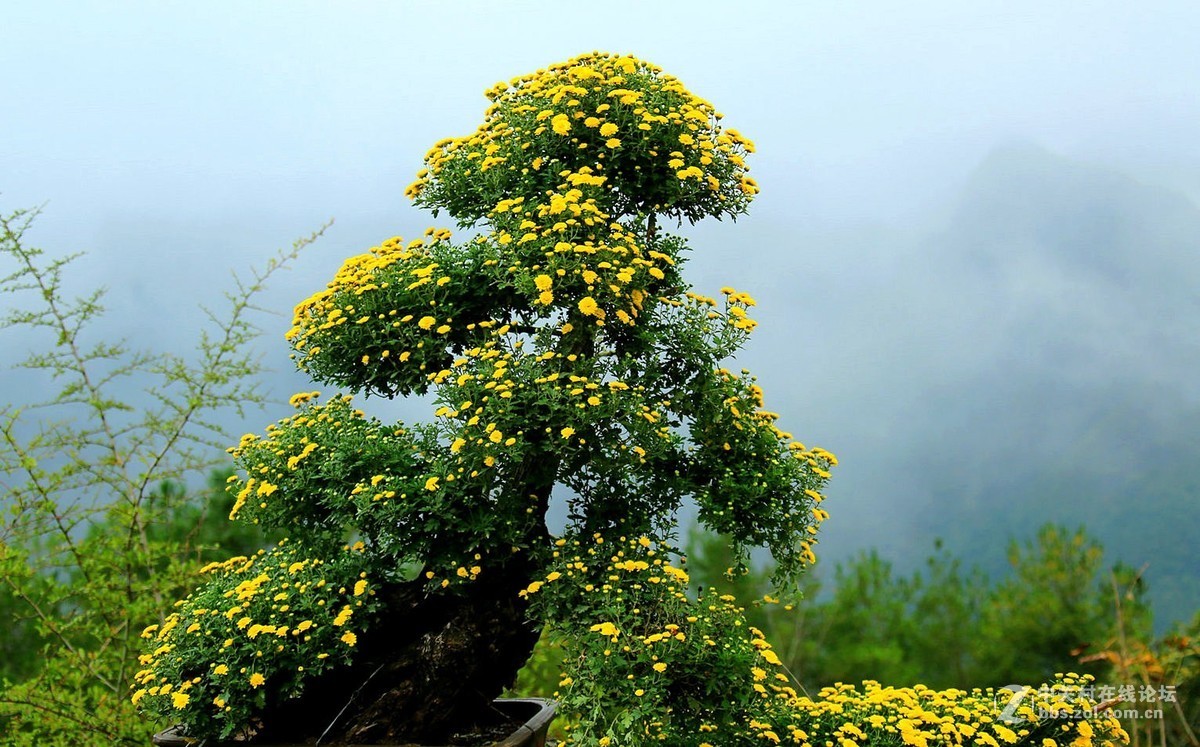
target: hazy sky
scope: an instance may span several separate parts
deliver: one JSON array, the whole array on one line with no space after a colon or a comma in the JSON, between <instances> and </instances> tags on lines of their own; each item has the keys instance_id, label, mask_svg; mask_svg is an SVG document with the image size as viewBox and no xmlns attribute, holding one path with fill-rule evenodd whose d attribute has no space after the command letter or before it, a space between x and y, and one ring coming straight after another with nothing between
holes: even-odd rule
<instances>
[{"instance_id":1,"label":"hazy sky","mask_svg":"<svg viewBox=\"0 0 1200 747\"><path fill-rule=\"evenodd\" d=\"M109 285L110 332L138 341L187 346L198 303L212 303L232 270L262 263L271 251L334 217L337 222L324 241L273 288L269 303L285 316L268 323L270 363L287 371L286 348L278 341L293 303L324 285L342 259L392 235L415 236L436 221L409 208L401 195L434 140L473 131L486 105L482 92L493 83L593 49L632 53L659 64L725 113L727 123L758 142L751 166L764 191L747 218L734 225L707 223L688 230L696 250L692 278L707 292L729 283L760 297L761 334L747 354L796 437L856 455L858 436L887 442L872 417L895 399L886 351L904 349L921 336L903 324L880 324L903 312L890 288L893 276L914 272L899 247L937 227L974 169L996 146L1026 141L1070 159L1111 168L1196 199L1200 196L1200 4L1189 2L698 2L264 2L144 3L8 0L0 17L0 211L47 203L33 238L51 252L87 250L84 280ZM932 263L918 270L936 278L940 267ZM949 307L931 312L954 318L961 310ZM908 378L924 375L913 358Z\"/></svg>"},{"instance_id":2,"label":"hazy sky","mask_svg":"<svg viewBox=\"0 0 1200 747\"><path fill-rule=\"evenodd\" d=\"M268 217L303 226L332 214L346 223L345 234L381 221L404 228L401 191L433 140L474 129L484 106L484 87L592 48L634 53L661 65L713 102L761 147L753 165L765 190L757 211L809 223L901 215L943 192L994 144L1012 138L1033 140L1057 152L1160 166L1200 162L1198 5L1190 2L605 2L601 3L421 2L88 3L11 0L5 4L0 163L6 205L52 202L54 223L91 221L78 238L95 236L96 227L122 218L212 221Z\"/></svg>"}]
</instances>

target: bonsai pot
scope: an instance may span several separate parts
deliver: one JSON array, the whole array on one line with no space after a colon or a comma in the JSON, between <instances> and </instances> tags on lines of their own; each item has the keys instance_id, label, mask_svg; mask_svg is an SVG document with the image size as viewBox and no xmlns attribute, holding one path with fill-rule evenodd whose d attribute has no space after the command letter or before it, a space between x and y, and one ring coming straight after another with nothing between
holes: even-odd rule
<instances>
[{"instance_id":1,"label":"bonsai pot","mask_svg":"<svg viewBox=\"0 0 1200 747\"><path fill-rule=\"evenodd\" d=\"M499 698L493 703L495 710L509 722L517 724L508 735L497 740L493 737L490 741L473 743L455 740L453 744L465 747L470 744L474 747L545 747L549 726L555 714L556 702L548 699L530 698ZM227 742L215 743L187 737L178 733L179 727L173 727L154 735L152 742L160 747L232 747L245 742ZM403 745L380 745L375 747L418 747L417 745L407 744ZM272 745L269 747L292 747L288 745Z\"/></svg>"}]
</instances>

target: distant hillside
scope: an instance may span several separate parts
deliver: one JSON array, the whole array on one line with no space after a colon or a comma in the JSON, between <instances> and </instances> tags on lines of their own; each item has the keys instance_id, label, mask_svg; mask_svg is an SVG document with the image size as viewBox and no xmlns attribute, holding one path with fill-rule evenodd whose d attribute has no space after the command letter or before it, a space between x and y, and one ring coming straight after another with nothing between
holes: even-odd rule
<instances>
[{"instance_id":1,"label":"distant hillside","mask_svg":"<svg viewBox=\"0 0 1200 747\"><path fill-rule=\"evenodd\" d=\"M818 555L832 562L872 546L905 571L925 559L939 536L953 552L997 575L1005 572L1007 543L1029 538L1047 520L1086 528L1103 543L1109 561L1144 566L1161 627L1200 611L1200 381L1200 208L1180 193L1022 144L994 150L974 171L936 225L904 234L885 225L805 236L789 224L719 227L695 253L700 274L751 289L760 302L762 324L741 361L762 378L769 408L780 411L782 427L839 455Z\"/></svg>"},{"instance_id":2,"label":"distant hillside","mask_svg":"<svg viewBox=\"0 0 1200 747\"><path fill-rule=\"evenodd\" d=\"M1029 145L997 149L973 174L945 230L918 247L929 263L939 269L924 292L944 297L948 307L961 309L959 324L934 321L950 338L940 355L958 353L948 369L955 374L924 383L903 419L907 435L896 462L921 464L920 494L913 495L917 527L945 538L950 549L967 554L985 547L992 571L1004 566L995 546L1007 535L1028 536L1045 520L1084 525L1103 542L1110 557L1147 570L1153 602L1163 618L1181 619L1200 607L1200 442L1200 209L1183 196L1102 169L1066 160ZM953 288L937 281L952 278Z\"/></svg>"}]
</instances>

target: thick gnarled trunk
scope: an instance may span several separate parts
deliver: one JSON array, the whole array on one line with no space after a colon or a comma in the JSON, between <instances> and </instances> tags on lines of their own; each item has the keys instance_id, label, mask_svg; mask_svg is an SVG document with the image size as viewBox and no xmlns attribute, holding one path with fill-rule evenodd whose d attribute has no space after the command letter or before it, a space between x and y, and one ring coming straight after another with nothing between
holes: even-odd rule
<instances>
[{"instance_id":1,"label":"thick gnarled trunk","mask_svg":"<svg viewBox=\"0 0 1200 747\"><path fill-rule=\"evenodd\" d=\"M299 699L263 716L261 731L255 740L266 743L292 742L315 744L444 744L448 735L488 713L492 700L514 682L516 674L528 658L541 631L527 619L526 604L517 593L529 584L529 564L514 558L503 567L490 569L461 594L430 597L419 580L386 590L382 623L360 638L361 651L356 665L316 684Z\"/></svg>"}]
</instances>

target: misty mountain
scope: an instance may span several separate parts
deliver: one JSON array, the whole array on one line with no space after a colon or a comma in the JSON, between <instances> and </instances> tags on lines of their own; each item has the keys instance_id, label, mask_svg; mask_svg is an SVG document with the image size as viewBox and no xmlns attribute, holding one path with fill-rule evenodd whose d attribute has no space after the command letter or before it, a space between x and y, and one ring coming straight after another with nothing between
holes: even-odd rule
<instances>
[{"instance_id":1,"label":"misty mountain","mask_svg":"<svg viewBox=\"0 0 1200 747\"><path fill-rule=\"evenodd\" d=\"M931 360L923 380L909 379L905 406L892 413L892 448L878 455L877 474L904 473L901 496L879 484L908 509L900 516L908 546L893 548L900 558L919 559L933 537L943 537L949 548L999 574L1005 566L1003 551L1009 537L1030 537L1044 521L1086 526L1104 545L1110 558L1145 570L1160 621L1190 617L1200 606L1200 554L1193 543L1200 534L1200 240L1200 209L1184 196L1099 167L1073 162L1027 144L996 149L973 173L943 229L911 247L910 261L930 271L906 273L903 292L920 301L902 323L926 330Z\"/></svg>"}]
</instances>

